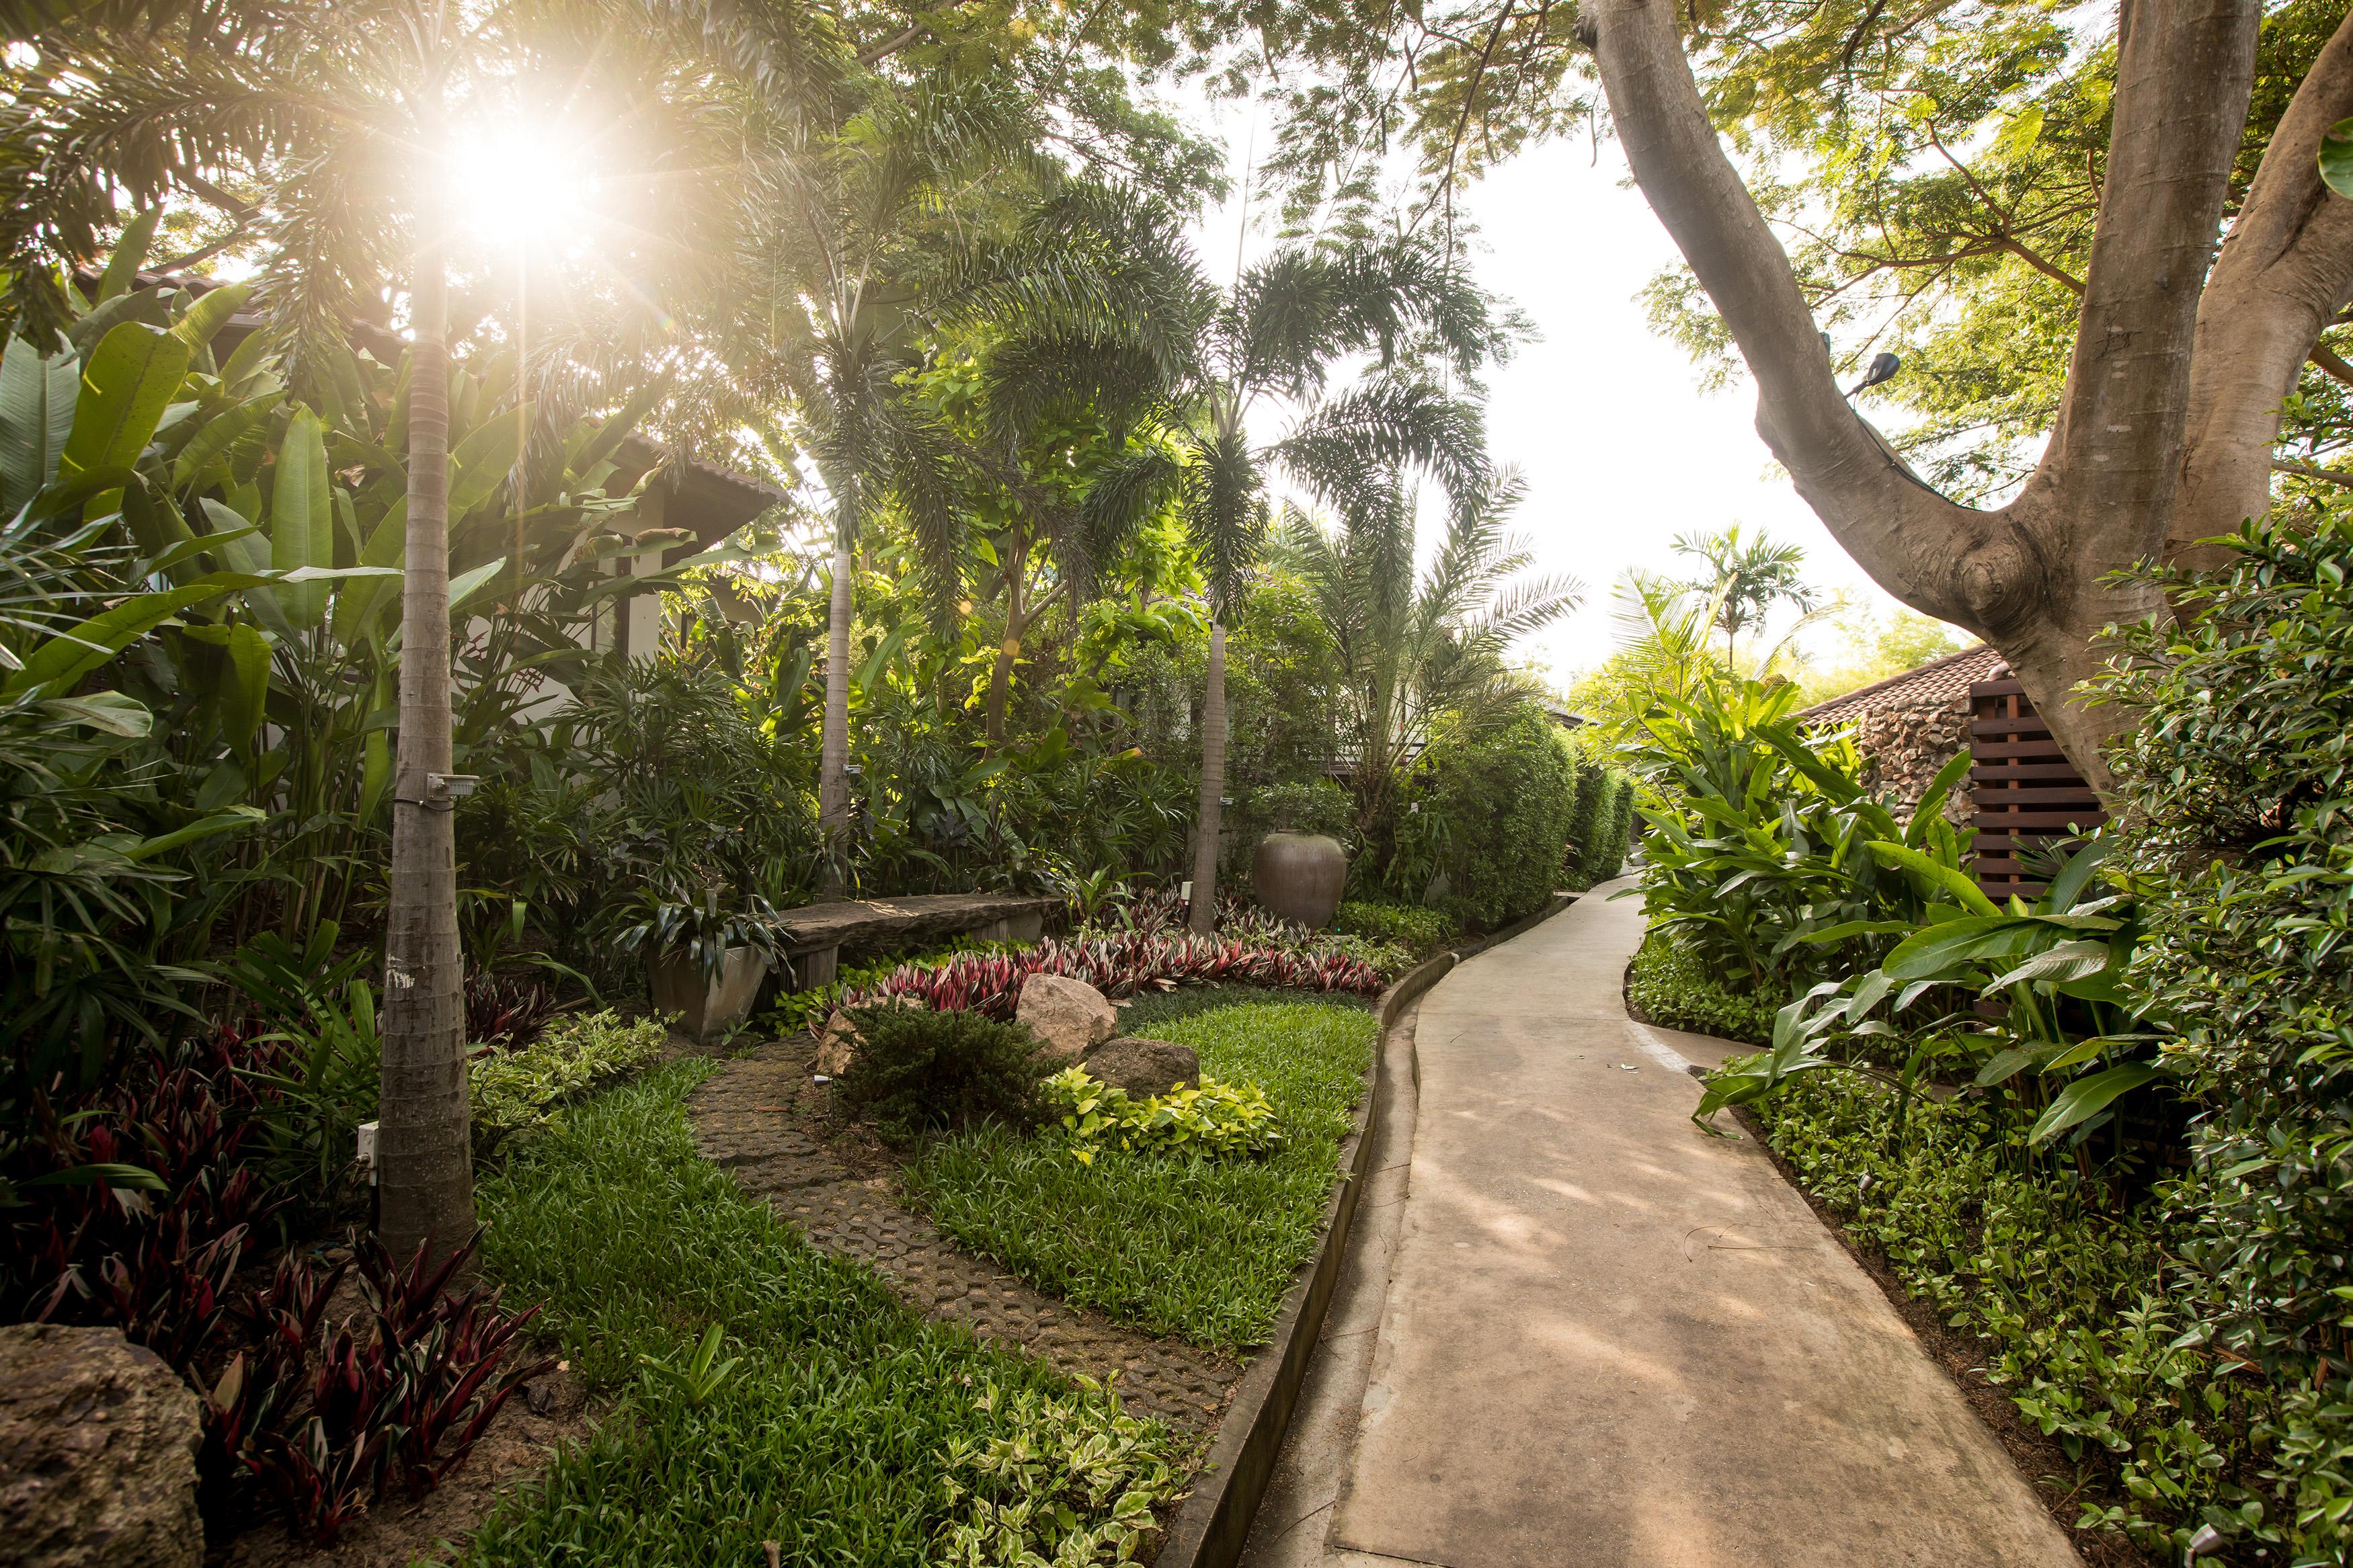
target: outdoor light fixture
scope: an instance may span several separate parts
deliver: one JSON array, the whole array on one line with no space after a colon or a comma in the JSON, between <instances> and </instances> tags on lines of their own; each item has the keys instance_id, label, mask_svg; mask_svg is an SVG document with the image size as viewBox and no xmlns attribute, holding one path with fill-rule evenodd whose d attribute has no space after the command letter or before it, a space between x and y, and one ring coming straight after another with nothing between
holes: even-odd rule
<instances>
[{"instance_id":1,"label":"outdoor light fixture","mask_svg":"<svg viewBox=\"0 0 2353 1568\"><path fill-rule=\"evenodd\" d=\"M1850 398L1862 391L1892 380L1900 371L1902 361L1898 355L1888 352L1881 352L1873 358L1863 379L1844 395Z\"/></svg>"}]
</instances>

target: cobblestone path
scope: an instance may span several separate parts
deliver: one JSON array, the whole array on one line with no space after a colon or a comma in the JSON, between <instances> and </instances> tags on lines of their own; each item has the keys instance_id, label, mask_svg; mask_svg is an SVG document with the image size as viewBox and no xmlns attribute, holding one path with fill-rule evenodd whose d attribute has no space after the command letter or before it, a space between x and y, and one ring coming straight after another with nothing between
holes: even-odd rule
<instances>
[{"instance_id":1,"label":"cobblestone path","mask_svg":"<svg viewBox=\"0 0 2353 1568\"><path fill-rule=\"evenodd\" d=\"M728 1064L696 1091L690 1104L703 1156L729 1170L744 1192L765 1199L822 1250L874 1266L899 1296L917 1310L1042 1357L1064 1373L1104 1379L1117 1372L1116 1389L1129 1408L1198 1433L1213 1430L1241 1373L1241 1364L1217 1352L1123 1327L1028 1287L987 1259L965 1252L921 1216L899 1205L888 1174L860 1177L813 1136L817 1091L810 1082L811 1045L798 1039L769 1044Z\"/></svg>"}]
</instances>

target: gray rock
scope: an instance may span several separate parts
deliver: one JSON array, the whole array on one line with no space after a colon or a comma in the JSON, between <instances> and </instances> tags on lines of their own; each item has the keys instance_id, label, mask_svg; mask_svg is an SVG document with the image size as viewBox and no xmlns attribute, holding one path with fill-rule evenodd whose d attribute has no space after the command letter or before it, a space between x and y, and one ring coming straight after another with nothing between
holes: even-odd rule
<instances>
[{"instance_id":1,"label":"gray rock","mask_svg":"<svg viewBox=\"0 0 2353 1568\"><path fill-rule=\"evenodd\" d=\"M113 1329L21 1324L0 1328L0 1537L7 1562L31 1568L196 1568L203 1557L204 1533L195 1501L195 1458L201 1437L197 1396L164 1362Z\"/></svg>"},{"instance_id":2,"label":"gray rock","mask_svg":"<svg viewBox=\"0 0 2353 1568\"><path fill-rule=\"evenodd\" d=\"M1174 1088L1198 1088L1199 1077L1198 1053L1191 1047L1170 1042L1134 1037L1119 1037L1092 1048L1081 1064L1098 1081L1140 1098L1167 1093Z\"/></svg>"},{"instance_id":3,"label":"gray rock","mask_svg":"<svg viewBox=\"0 0 2353 1568\"><path fill-rule=\"evenodd\" d=\"M1081 1060L1091 1048L1112 1038L1117 1030L1117 1013L1102 993L1082 981L1041 973L1029 975L1023 984L1017 1010L1017 1020L1029 1027L1042 1047L1042 1056L1062 1065Z\"/></svg>"}]
</instances>

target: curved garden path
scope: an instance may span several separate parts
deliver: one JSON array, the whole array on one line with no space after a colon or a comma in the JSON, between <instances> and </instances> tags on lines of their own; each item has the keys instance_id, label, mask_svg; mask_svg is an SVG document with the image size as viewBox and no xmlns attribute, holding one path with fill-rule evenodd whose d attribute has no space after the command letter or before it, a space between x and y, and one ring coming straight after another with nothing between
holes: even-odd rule
<instances>
[{"instance_id":1,"label":"curved garden path","mask_svg":"<svg viewBox=\"0 0 2353 1568\"><path fill-rule=\"evenodd\" d=\"M1324 1363L1358 1365L1354 1390L1312 1375L1298 1436L1256 1524L1247 1561L1261 1564L1415 1563L1454 1568L1711 1568L1716 1564L2073 1565L2075 1552L2011 1461L1869 1279L1751 1141L1706 1137L1687 1120L1700 1094L1684 1058L1722 1045L1634 1024L1621 1005L1621 973L1642 931L1639 904L1608 900L1614 885L1454 971L1422 1001L1415 1027L1419 1091L1404 1187L1388 1239L1367 1234L1357 1331L1377 1331L1369 1357L1327 1338Z\"/></svg>"}]
</instances>

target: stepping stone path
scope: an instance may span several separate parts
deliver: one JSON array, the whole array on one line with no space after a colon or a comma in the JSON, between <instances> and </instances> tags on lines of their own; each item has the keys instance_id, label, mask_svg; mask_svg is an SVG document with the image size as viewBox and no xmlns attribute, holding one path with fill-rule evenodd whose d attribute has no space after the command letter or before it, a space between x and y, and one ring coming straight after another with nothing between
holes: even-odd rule
<instances>
[{"instance_id":1,"label":"stepping stone path","mask_svg":"<svg viewBox=\"0 0 2353 1568\"><path fill-rule=\"evenodd\" d=\"M860 1177L815 1137L822 1092L811 1083L813 1044L798 1039L765 1045L730 1064L696 1091L691 1101L699 1150L826 1253L873 1266L900 1298L919 1311L1045 1359L1062 1373L1109 1380L1129 1409L1199 1434L1213 1430L1243 1370L1232 1358L1174 1339L1155 1337L1037 1291L987 1259L962 1250L929 1222L899 1203L889 1175Z\"/></svg>"}]
</instances>

